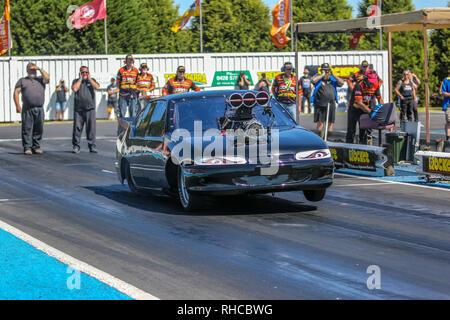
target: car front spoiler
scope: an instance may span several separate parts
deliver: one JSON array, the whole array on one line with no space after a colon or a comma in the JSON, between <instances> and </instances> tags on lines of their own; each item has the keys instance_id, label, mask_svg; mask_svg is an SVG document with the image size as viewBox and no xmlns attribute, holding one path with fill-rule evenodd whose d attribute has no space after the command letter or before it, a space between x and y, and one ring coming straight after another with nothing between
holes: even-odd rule
<instances>
[{"instance_id":1,"label":"car front spoiler","mask_svg":"<svg viewBox=\"0 0 450 320\"><path fill-rule=\"evenodd\" d=\"M291 162L280 165L276 174L270 175L261 175L262 166L256 165L203 166L188 166L183 168L186 186L189 192L201 194L220 195L228 195L246 193L264 193L288 191L301 190L315 190L328 188L333 183L333 175L334 165L332 159L323 159L323 160Z\"/></svg>"}]
</instances>

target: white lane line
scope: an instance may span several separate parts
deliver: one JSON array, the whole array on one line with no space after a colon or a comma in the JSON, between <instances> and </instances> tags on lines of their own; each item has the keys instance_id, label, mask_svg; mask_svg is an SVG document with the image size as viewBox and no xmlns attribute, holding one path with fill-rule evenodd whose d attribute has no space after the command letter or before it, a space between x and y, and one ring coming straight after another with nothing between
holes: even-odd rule
<instances>
[{"instance_id":1,"label":"white lane line","mask_svg":"<svg viewBox=\"0 0 450 320\"><path fill-rule=\"evenodd\" d=\"M388 182L380 182L378 183L370 183L352 184L336 184L333 186L338 187L351 187L368 186L384 185L391 184Z\"/></svg>"},{"instance_id":2,"label":"white lane line","mask_svg":"<svg viewBox=\"0 0 450 320\"><path fill-rule=\"evenodd\" d=\"M102 170L102 172L108 173L115 174L115 172L107 170Z\"/></svg>"},{"instance_id":3,"label":"white lane line","mask_svg":"<svg viewBox=\"0 0 450 320\"><path fill-rule=\"evenodd\" d=\"M39 200L36 198L18 198L14 199L0 199L0 202L7 202L22 201L26 201Z\"/></svg>"},{"instance_id":4,"label":"white lane line","mask_svg":"<svg viewBox=\"0 0 450 320\"><path fill-rule=\"evenodd\" d=\"M392 184L398 184L407 186L411 187L415 187L431 189L437 190L450 192L450 189L443 188L430 186L420 185L414 183L410 183L394 181L384 180L380 180L376 178L364 177L353 175L341 173L335 173L335 175L339 175L349 177L361 179L365 180L378 181L384 182Z\"/></svg>"},{"instance_id":5,"label":"white lane line","mask_svg":"<svg viewBox=\"0 0 450 320\"><path fill-rule=\"evenodd\" d=\"M55 258L59 261L77 270L95 278L100 281L112 287L134 299L139 300L158 300L160 299L115 277L92 266L68 255L27 234L12 226L0 220L0 228L9 233L26 242L46 254Z\"/></svg>"}]
</instances>

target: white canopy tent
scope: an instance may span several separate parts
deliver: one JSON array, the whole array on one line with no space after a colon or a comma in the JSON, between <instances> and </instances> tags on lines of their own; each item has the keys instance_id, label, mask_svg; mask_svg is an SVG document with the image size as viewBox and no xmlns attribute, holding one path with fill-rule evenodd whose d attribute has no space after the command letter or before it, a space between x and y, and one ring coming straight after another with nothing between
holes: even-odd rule
<instances>
[{"instance_id":1,"label":"white canopy tent","mask_svg":"<svg viewBox=\"0 0 450 320\"><path fill-rule=\"evenodd\" d=\"M425 91L426 97L425 101L426 113L426 140L428 145L430 141L429 93L428 74L428 40L427 29L437 29L450 28L450 8L428 8L417 11L405 12L377 16L335 21L317 22L295 23L296 41L296 67L298 71L298 49L297 40L300 33L312 34L323 33L344 33L348 34L357 33L371 33L381 30L388 33L389 71L390 99L392 102L392 40L391 33L401 31L413 31L422 30L424 39L425 75Z\"/></svg>"}]
</instances>

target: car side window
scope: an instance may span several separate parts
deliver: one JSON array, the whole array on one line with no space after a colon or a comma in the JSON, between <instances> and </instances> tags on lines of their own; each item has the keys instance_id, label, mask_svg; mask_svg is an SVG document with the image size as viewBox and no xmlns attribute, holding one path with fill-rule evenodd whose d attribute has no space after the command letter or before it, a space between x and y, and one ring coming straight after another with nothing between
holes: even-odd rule
<instances>
[{"instance_id":1,"label":"car side window","mask_svg":"<svg viewBox=\"0 0 450 320\"><path fill-rule=\"evenodd\" d=\"M153 111L151 117L149 129L147 133L147 136L156 137L162 137L164 134L165 125L166 121L167 105L167 101L163 100L160 100L156 102L156 106Z\"/></svg>"},{"instance_id":2,"label":"car side window","mask_svg":"<svg viewBox=\"0 0 450 320\"><path fill-rule=\"evenodd\" d=\"M153 111L154 110L156 106L156 102L152 102L154 103L149 104L144 111L140 115L139 119L137 120L136 125L135 137L141 137L141 138L145 137L145 134L147 130Z\"/></svg>"}]
</instances>

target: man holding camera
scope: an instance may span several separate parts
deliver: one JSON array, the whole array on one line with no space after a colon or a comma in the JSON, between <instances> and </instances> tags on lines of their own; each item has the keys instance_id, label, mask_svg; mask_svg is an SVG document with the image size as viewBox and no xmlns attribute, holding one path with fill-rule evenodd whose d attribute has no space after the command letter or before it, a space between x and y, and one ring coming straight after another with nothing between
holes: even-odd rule
<instances>
[{"instance_id":1,"label":"man holding camera","mask_svg":"<svg viewBox=\"0 0 450 320\"><path fill-rule=\"evenodd\" d=\"M40 142L42 138L43 132L45 114L44 113L43 107L45 100L45 87L49 82L49 74L37 66L33 63L29 63L27 66L27 77L20 78L15 87L14 94L14 100L16 107L16 111L21 114L22 122L22 142L25 155L42 154L43 152L40 147ZM20 93L22 96L23 108L21 107L19 97ZM37 76L37 71L41 72L41 76Z\"/></svg>"},{"instance_id":2,"label":"man holding camera","mask_svg":"<svg viewBox=\"0 0 450 320\"><path fill-rule=\"evenodd\" d=\"M297 121L297 111L298 113L296 102L296 86L297 82L296 78L293 74L294 70L292 62L286 62L283 66L281 70L284 73L275 77L273 81L272 88L272 92L275 97L280 104L282 104L291 115L294 120ZM301 92L298 93L301 94Z\"/></svg>"},{"instance_id":3,"label":"man holding camera","mask_svg":"<svg viewBox=\"0 0 450 320\"><path fill-rule=\"evenodd\" d=\"M328 131L332 131L333 124L335 121L335 115L336 103L338 103L337 87L343 86L344 80L334 74L329 64L327 63L322 63L320 73L316 75L311 79L315 87L311 101L314 106L314 122L317 123L317 130L321 131L321 136L324 136L323 129L328 114Z\"/></svg>"},{"instance_id":4,"label":"man holding camera","mask_svg":"<svg viewBox=\"0 0 450 320\"><path fill-rule=\"evenodd\" d=\"M250 87L251 83L248 79L244 72L240 72L240 75L237 82L237 87L238 85L239 90L249 90L249 85Z\"/></svg>"},{"instance_id":5,"label":"man holding camera","mask_svg":"<svg viewBox=\"0 0 450 320\"><path fill-rule=\"evenodd\" d=\"M359 121L360 117L365 113L371 114L371 106L376 98L379 104L384 104L383 100L381 96L380 83L374 83L370 81L367 75L360 74L356 80L352 93L347 114L347 126L346 143L354 144L354 140L356 131L356 125ZM360 129L359 140L359 144L367 144L368 140L368 131L365 129Z\"/></svg>"},{"instance_id":6,"label":"man holding camera","mask_svg":"<svg viewBox=\"0 0 450 320\"><path fill-rule=\"evenodd\" d=\"M76 154L80 152L80 141L84 125L86 124L86 135L89 149L91 153L97 153L96 144L96 117L95 90L98 90L100 86L91 76L88 67L82 66L80 69L79 78L74 80L72 84L72 89L74 93L74 114L73 135L72 140L73 148L72 152Z\"/></svg>"}]
</instances>

